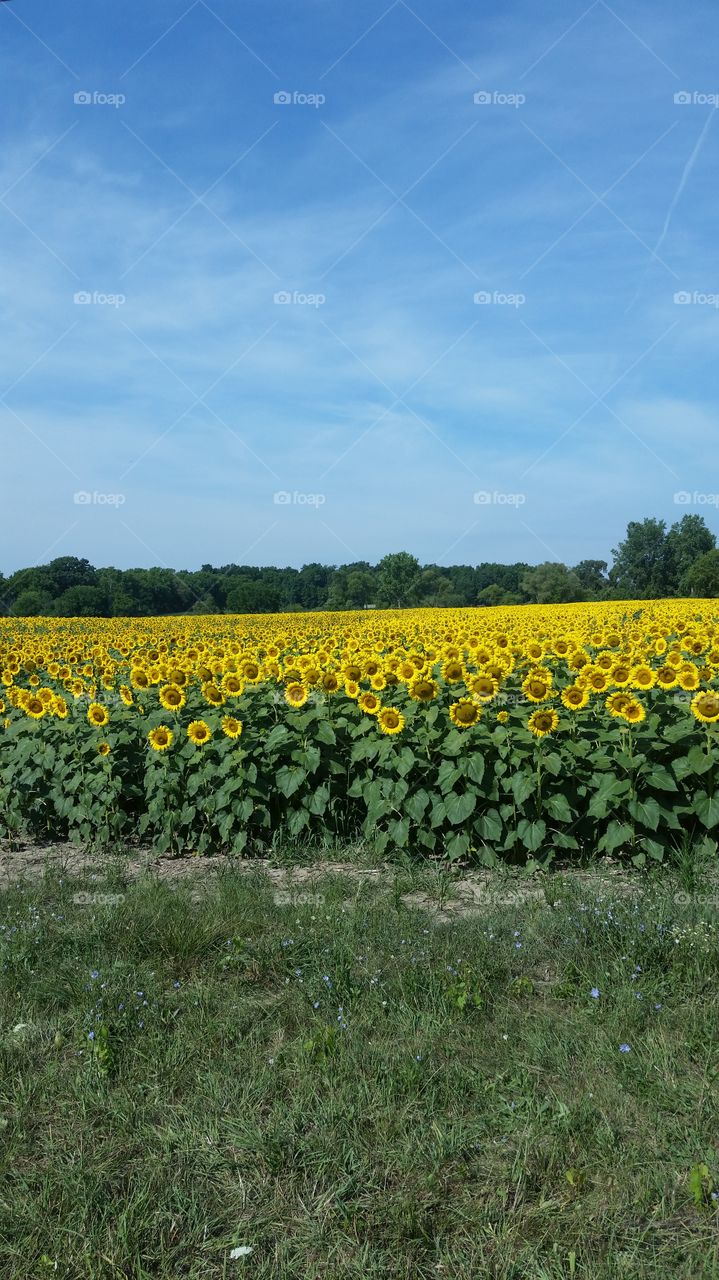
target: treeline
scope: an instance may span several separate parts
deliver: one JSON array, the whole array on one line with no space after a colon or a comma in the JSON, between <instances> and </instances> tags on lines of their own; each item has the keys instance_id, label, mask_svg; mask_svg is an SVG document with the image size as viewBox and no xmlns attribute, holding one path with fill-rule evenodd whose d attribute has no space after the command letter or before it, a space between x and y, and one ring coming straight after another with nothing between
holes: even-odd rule
<instances>
[{"instance_id":1,"label":"treeline","mask_svg":"<svg viewBox=\"0 0 719 1280\"><path fill-rule=\"evenodd\" d=\"M452 607L691 596L719 597L719 554L715 537L700 515L687 515L667 529L666 522L650 518L629 524L625 538L613 552L611 565L602 560L584 560L571 567L559 562L441 566L421 563L406 551L387 555L375 566L363 561L335 567L310 562L299 569L230 564L219 567L204 564L200 570L95 568L88 560L61 556L44 566L21 569L6 579L0 574L0 611L13 616L138 616L358 609L369 607Z\"/></svg>"}]
</instances>

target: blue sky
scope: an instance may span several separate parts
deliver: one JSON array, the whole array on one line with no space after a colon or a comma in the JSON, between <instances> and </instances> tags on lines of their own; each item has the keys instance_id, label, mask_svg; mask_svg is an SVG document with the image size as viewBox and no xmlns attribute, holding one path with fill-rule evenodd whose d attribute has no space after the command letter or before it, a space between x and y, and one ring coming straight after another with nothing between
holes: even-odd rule
<instances>
[{"instance_id":1,"label":"blue sky","mask_svg":"<svg viewBox=\"0 0 719 1280\"><path fill-rule=\"evenodd\" d=\"M100 0L92 6L13 0L0 4L0 226L2 571L68 554L118 566L373 561L399 548L436 563L605 559L631 519L699 512L717 533L717 386L719 278L715 210L719 142L716 8L663 3L466 4L464 0L239 3L235 0Z\"/></svg>"}]
</instances>

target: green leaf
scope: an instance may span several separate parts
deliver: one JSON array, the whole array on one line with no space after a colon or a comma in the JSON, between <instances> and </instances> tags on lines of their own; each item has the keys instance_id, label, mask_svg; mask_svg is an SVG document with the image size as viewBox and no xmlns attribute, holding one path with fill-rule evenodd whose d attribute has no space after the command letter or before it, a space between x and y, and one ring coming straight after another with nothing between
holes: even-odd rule
<instances>
[{"instance_id":1,"label":"green leaf","mask_svg":"<svg viewBox=\"0 0 719 1280\"><path fill-rule=\"evenodd\" d=\"M609 824L604 834L598 842L598 848L608 853L612 853L615 849L629 843L633 837L633 829L629 824L613 819Z\"/></svg>"},{"instance_id":2,"label":"green leaf","mask_svg":"<svg viewBox=\"0 0 719 1280\"><path fill-rule=\"evenodd\" d=\"M442 792L446 792L451 790L455 783L461 776L461 772L451 760L443 760L439 768L437 775L437 782L439 787Z\"/></svg>"},{"instance_id":3,"label":"green leaf","mask_svg":"<svg viewBox=\"0 0 719 1280\"><path fill-rule=\"evenodd\" d=\"M277 771L275 780L278 788L286 797L290 797L296 792L306 779L307 775L306 770L296 765L291 766L284 766Z\"/></svg>"},{"instance_id":4,"label":"green leaf","mask_svg":"<svg viewBox=\"0 0 719 1280\"><path fill-rule=\"evenodd\" d=\"M430 803L430 797L426 790L422 789L406 798L404 806L407 813L411 819L417 823L420 823Z\"/></svg>"},{"instance_id":5,"label":"green leaf","mask_svg":"<svg viewBox=\"0 0 719 1280\"><path fill-rule=\"evenodd\" d=\"M637 799L628 801L627 808L632 817L637 821L648 827L652 830L656 830L659 824L661 813L660 808L656 800L652 798L641 800Z\"/></svg>"},{"instance_id":6,"label":"green leaf","mask_svg":"<svg viewBox=\"0 0 719 1280\"><path fill-rule=\"evenodd\" d=\"M320 816L324 814L329 798L330 793L329 788L325 783L314 791L310 797L308 807L310 813Z\"/></svg>"},{"instance_id":7,"label":"green leaf","mask_svg":"<svg viewBox=\"0 0 719 1280\"><path fill-rule=\"evenodd\" d=\"M710 830L716 827L719 823L719 794L712 796L707 795L705 791L699 791L694 798L693 810L697 815L704 826Z\"/></svg>"},{"instance_id":8,"label":"green leaf","mask_svg":"<svg viewBox=\"0 0 719 1280\"><path fill-rule=\"evenodd\" d=\"M521 806L534 792L536 785L536 778L532 773L526 772L516 772L511 779L511 788L514 798L516 804Z\"/></svg>"},{"instance_id":9,"label":"green leaf","mask_svg":"<svg viewBox=\"0 0 719 1280\"><path fill-rule=\"evenodd\" d=\"M563 794L559 793L546 798L545 806L549 815L556 820L561 822L570 823L572 819L572 811L566 798Z\"/></svg>"},{"instance_id":10,"label":"green leaf","mask_svg":"<svg viewBox=\"0 0 719 1280\"><path fill-rule=\"evenodd\" d=\"M652 786L658 789L673 792L677 791L676 782L666 767L654 764L647 776L647 782Z\"/></svg>"},{"instance_id":11,"label":"green leaf","mask_svg":"<svg viewBox=\"0 0 719 1280\"><path fill-rule=\"evenodd\" d=\"M542 766L545 771L550 773L554 776L559 776L565 768L562 760L560 756L557 752L550 752L542 757Z\"/></svg>"},{"instance_id":12,"label":"green leaf","mask_svg":"<svg viewBox=\"0 0 719 1280\"><path fill-rule=\"evenodd\" d=\"M445 850L445 856L450 861L455 861L463 859L467 854L469 847L469 837L463 833L453 833L448 839Z\"/></svg>"},{"instance_id":13,"label":"green leaf","mask_svg":"<svg viewBox=\"0 0 719 1280\"><path fill-rule=\"evenodd\" d=\"M406 846L408 840L409 828L409 818L401 818L403 819L389 821L387 828L391 839L397 847L402 848Z\"/></svg>"},{"instance_id":14,"label":"green leaf","mask_svg":"<svg viewBox=\"0 0 719 1280\"><path fill-rule=\"evenodd\" d=\"M474 791L468 790L462 793L451 792L445 799L446 814L452 824L457 825L467 820L474 810L476 805L476 795Z\"/></svg>"},{"instance_id":15,"label":"green leaf","mask_svg":"<svg viewBox=\"0 0 719 1280\"><path fill-rule=\"evenodd\" d=\"M326 721L320 720L315 728L314 736L321 742L327 745L336 745L336 735L331 725Z\"/></svg>"},{"instance_id":16,"label":"green leaf","mask_svg":"<svg viewBox=\"0 0 719 1280\"><path fill-rule=\"evenodd\" d=\"M290 735L287 727L283 724L276 724L268 735L263 744L265 751L273 751L278 747L284 744L289 739Z\"/></svg>"},{"instance_id":17,"label":"green leaf","mask_svg":"<svg viewBox=\"0 0 719 1280\"><path fill-rule=\"evenodd\" d=\"M541 819L532 820L524 818L517 823L517 833L525 847L535 853L541 846L546 836L546 823Z\"/></svg>"},{"instance_id":18,"label":"green leaf","mask_svg":"<svg viewBox=\"0 0 719 1280\"><path fill-rule=\"evenodd\" d=\"M414 754L410 748L405 746L400 752L395 764L395 768L400 777L404 778L411 770L416 763L416 759Z\"/></svg>"},{"instance_id":19,"label":"green leaf","mask_svg":"<svg viewBox=\"0 0 719 1280\"><path fill-rule=\"evenodd\" d=\"M484 758L479 752L475 752L468 760L466 773L470 780L478 785L482 783L485 771L485 762Z\"/></svg>"},{"instance_id":20,"label":"green leaf","mask_svg":"<svg viewBox=\"0 0 719 1280\"><path fill-rule=\"evenodd\" d=\"M495 843L500 840L502 833L502 821L498 812L496 809L489 809L479 817L477 824L477 829L481 838L489 842Z\"/></svg>"}]
</instances>

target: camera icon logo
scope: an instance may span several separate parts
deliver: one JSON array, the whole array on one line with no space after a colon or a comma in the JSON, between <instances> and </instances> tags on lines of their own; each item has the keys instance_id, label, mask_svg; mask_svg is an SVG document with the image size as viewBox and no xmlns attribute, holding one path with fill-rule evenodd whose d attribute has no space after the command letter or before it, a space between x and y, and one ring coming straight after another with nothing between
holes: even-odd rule
<instances>
[{"instance_id":1,"label":"camera icon logo","mask_svg":"<svg viewBox=\"0 0 719 1280\"><path fill-rule=\"evenodd\" d=\"M286 491L279 491L274 493L273 501L277 505L287 505L291 503L292 495Z\"/></svg>"},{"instance_id":2,"label":"camera icon logo","mask_svg":"<svg viewBox=\"0 0 719 1280\"><path fill-rule=\"evenodd\" d=\"M474 105L486 105L492 103L492 93L487 91L476 91L473 96Z\"/></svg>"},{"instance_id":3,"label":"camera icon logo","mask_svg":"<svg viewBox=\"0 0 719 1280\"><path fill-rule=\"evenodd\" d=\"M692 104L692 94L686 91L678 91L673 96L673 100L675 104L682 105Z\"/></svg>"},{"instance_id":4,"label":"camera icon logo","mask_svg":"<svg viewBox=\"0 0 719 1280\"><path fill-rule=\"evenodd\" d=\"M292 296L290 292L286 291L278 291L273 294L274 304L287 305L292 302Z\"/></svg>"},{"instance_id":5,"label":"camera icon logo","mask_svg":"<svg viewBox=\"0 0 719 1280\"><path fill-rule=\"evenodd\" d=\"M289 105L292 101L292 94L286 91L277 91L274 95L273 100L276 105Z\"/></svg>"},{"instance_id":6,"label":"camera icon logo","mask_svg":"<svg viewBox=\"0 0 719 1280\"><path fill-rule=\"evenodd\" d=\"M684 305L690 304L692 300L692 295L687 291L679 291L674 293L673 300L675 304Z\"/></svg>"},{"instance_id":7,"label":"camera icon logo","mask_svg":"<svg viewBox=\"0 0 719 1280\"><path fill-rule=\"evenodd\" d=\"M86 105L92 103L92 94L87 91L79 91L74 94L74 103L77 105Z\"/></svg>"}]
</instances>

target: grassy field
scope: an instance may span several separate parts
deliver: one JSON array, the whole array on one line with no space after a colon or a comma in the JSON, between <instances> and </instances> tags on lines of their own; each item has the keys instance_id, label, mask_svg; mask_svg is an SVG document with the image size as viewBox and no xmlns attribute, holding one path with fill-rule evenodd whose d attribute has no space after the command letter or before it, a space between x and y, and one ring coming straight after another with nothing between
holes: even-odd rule
<instances>
[{"instance_id":1,"label":"grassy field","mask_svg":"<svg viewBox=\"0 0 719 1280\"><path fill-rule=\"evenodd\" d=\"M719 1242L713 1178L719 1180L717 896L696 873L643 881L639 896L595 878L546 877L546 900L495 906L447 925L401 903L405 890L442 891L438 873L397 870L383 887L326 875L294 902L277 895L262 874L224 874L199 895L144 879L128 885L119 871L83 882L55 876L7 889L0 898L1 1137L0 1274L7 1280L55 1275L73 1280L159 1277L366 1280L371 1277L536 1280L719 1276Z\"/></svg>"}]
</instances>

